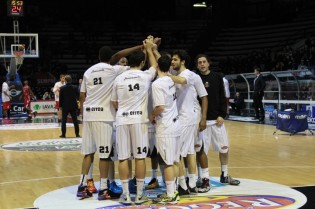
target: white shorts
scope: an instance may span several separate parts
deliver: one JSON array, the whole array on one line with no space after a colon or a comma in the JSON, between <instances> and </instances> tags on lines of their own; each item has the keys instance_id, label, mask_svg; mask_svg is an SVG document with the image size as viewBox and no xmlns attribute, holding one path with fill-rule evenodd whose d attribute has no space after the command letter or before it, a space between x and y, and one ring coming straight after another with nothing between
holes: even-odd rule
<instances>
[{"instance_id":1,"label":"white shorts","mask_svg":"<svg viewBox=\"0 0 315 209\"><path fill-rule=\"evenodd\" d=\"M130 158L133 153L134 158L139 158L137 159L146 158L148 151L149 140L148 139L148 124L144 123L140 123L142 124L133 124L116 126L116 147L118 154L118 159L120 160L124 160Z\"/></svg>"},{"instance_id":2,"label":"white shorts","mask_svg":"<svg viewBox=\"0 0 315 209\"><path fill-rule=\"evenodd\" d=\"M199 133L199 139L203 141L204 151L207 155L208 154L211 144L213 149L215 152L226 153L227 152L229 147L229 143L226 130L225 127L224 123L220 126L219 127L214 124L214 122L208 122L207 120L207 126L205 130Z\"/></svg>"},{"instance_id":3,"label":"white shorts","mask_svg":"<svg viewBox=\"0 0 315 209\"><path fill-rule=\"evenodd\" d=\"M82 141L81 152L84 155L91 154L96 152L99 154L99 158L109 158L112 150L113 138L112 140L113 127L112 122L96 121L83 121L82 137Z\"/></svg>"},{"instance_id":4,"label":"white shorts","mask_svg":"<svg viewBox=\"0 0 315 209\"><path fill-rule=\"evenodd\" d=\"M149 145L150 153L151 155L153 151L156 146L156 136L155 125L152 125L151 122L148 126L148 131L149 141Z\"/></svg>"},{"instance_id":5,"label":"white shorts","mask_svg":"<svg viewBox=\"0 0 315 209\"><path fill-rule=\"evenodd\" d=\"M179 136L177 137L157 137L157 142L156 146L157 148L157 152L158 152L165 163L167 165L173 165L175 161L176 162L179 162L179 156L176 155L177 143L178 142L180 137Z\"/></svg>"},{"instance_id":6,"label":"white shorts","mask_svg":"<svg viewBox=\"0 0 315 209\"><path fill-rule=\"evenodd\" d=\"M178 144L177 145L177 152L181 153L180 154L180 156L185 157L188 155L186 154L195 154L195 150L194 146L195 142L195 133L196 125L190 125L188 126L182 126L182 129L180 139Z\"/></svg>"}]
</instances>

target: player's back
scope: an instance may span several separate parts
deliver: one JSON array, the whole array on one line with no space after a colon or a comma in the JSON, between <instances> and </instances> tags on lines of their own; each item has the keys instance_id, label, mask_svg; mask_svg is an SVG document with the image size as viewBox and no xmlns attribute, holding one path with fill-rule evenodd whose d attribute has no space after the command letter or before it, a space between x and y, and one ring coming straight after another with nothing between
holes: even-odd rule
<instances>
[{"instance_id":1,"label":"player's back","mask_svg":"<svg viewBox=\"0 0 315 209\"><path fill-rule=\"evenodd\" d=\"M157 135L161 136L168 135L178 135L179 133L178 113L176 101L176 91L175 84L171 79L170 77L164 76L166 77L158 78L152 85L152 92L154 104L155 108L157 106L163 105L164 106L164 110L160 115L156 117L157 131Z\"/></svg>"},{"instance_id":2,"label":"player's back","mask_svg":"<svg viewBox=\"0 0 315 209\"><path fill-rule=\"evenodd\" d=\"M125 72L118 76L115 82L113 95L111 99L118 102L117 121L118 124L126 124L141 123L148 122L147 106L148 104L148 94L151 83L155 70L150 69L146 71L136 70L130 70Z\"/></svg>"},{"instance_id":3,"label":"player's back","mask_svg":"<svg viewBox=\"0 0 315 209\"><path fill-rule=\"evenodd\" d=\"M114 66L104 63L98 63L89 68L84 74L83 79L81 86L81 92L86 92L86 98L83 107L86 111L84 116L87 120L96 121L98 120L113 121L115 116L115 111L110 102L110 100L114 79L120 74L128 69L128 67L122 66ZM94 113L93 116L88 113Z\"/></svg>"}]
</instances>

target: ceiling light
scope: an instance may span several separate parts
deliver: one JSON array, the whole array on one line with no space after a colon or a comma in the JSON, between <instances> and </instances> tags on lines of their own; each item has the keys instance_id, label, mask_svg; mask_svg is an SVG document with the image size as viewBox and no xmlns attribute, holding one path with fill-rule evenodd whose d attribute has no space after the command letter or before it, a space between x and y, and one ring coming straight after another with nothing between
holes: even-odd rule
<instances>
[{"instance_id":1,"label":"ceiling light","mask_svg":"<svg viewBox=\"0 0 315 209\"><path fill-rule=\"evenodd\" d=\"M208 7L207 6L205 2L200 2L202 3L197 3L193 4L193 7L204 8Z\"/></svg>"}]
</instances>

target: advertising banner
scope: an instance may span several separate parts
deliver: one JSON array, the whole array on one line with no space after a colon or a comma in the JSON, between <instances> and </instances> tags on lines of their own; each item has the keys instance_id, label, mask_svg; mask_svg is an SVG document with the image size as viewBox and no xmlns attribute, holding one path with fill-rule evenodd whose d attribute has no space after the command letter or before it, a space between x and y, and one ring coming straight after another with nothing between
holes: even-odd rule
<instances>
[{"instance_id":1,"label":"advertising banner","mask_svg":"<svg viewBox=\"0 0 315 209\"><path fill-rule=\"evenodd\" d=\"M31 109L32 111L36 111L38 113L54 113L55 111L55 101L53 100L41 100L39 101L32 101L31 104Z\"/></svg>"},{"instance_id":2,"label":"advertising banner","mask_svg":"<svg viewBox=\"0 0 315 209\"><path fill-rule=\"evenodd\" d=\"M282 131L288 132L291 133L295 133L304 131L308 129L307 114L307 112L303 111L295 111L297 112L291 111L278 111L277 117L277 121L276 128Z\"/></svg>"},{"instance_id":3,"label":"advertising banner","mask_svg":"<svg viewBox=\"0 0 315 209\"><path fill-rule=\"evenodd\" d=\"M308 116L308 123L313 124L315 124L315 105L303 105L302 108L302 110L307 112Z\"/></svg>"}]
</instances>

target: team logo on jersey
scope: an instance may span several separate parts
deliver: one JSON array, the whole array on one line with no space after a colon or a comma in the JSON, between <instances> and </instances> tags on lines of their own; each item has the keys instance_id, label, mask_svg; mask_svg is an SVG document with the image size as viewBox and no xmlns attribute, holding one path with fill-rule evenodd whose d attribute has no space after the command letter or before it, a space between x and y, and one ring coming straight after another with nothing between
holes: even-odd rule
<instances>
[{"instance_id":1,"label":"team logo on jersey","mask_svg":"<svg viewBox=\"0 0 315 209\"><path fill-rule=\"evenodd\" d=\"M129 113L128 112L124 112L123 111L122 116L127 117L129 116Z\"/></svg>"},{"instance_id":2,"label":"team logo on jersey","mask_svg":"<svg viewBox=\"0 0 315 209\"><path fill-rule=\"evenodd\" d=\"M86 111L90 111L95 112L104 111L104 108L102 107L88 107L87 106Z\"/></svg>"},{"instance_id":3,"label":"team logo on jersey","mask_svg":"<svg viewBox=\"0 0 315 209\"><path fill-rule=\"evenodd\" d=\"M77 151L81 149L81 145L82 141L80 138L71 138L67 139L56 139L40 140L36 140L21 142L14 143L1 145L0 147L5 150L18 151L31 151L35 152L50 151Z\"/></svg>"},{"instance_id":4,"label":"team logo on jersey","mask_svg":"<svg viewBox=\"0 0 315 209\"><path fill-rule=\"evenodd\" d=\"M132 206L117 205L102 207L97 209L116 209L120 208L137 209L193 209L191 208L198 209L222 209L237 208L256 209L260 208L269 209L282 208L286 206L290 206L294 204L296 200L286 197L281 196L263 195L239 195L241 196L235 195L237 196L210 196L206 197L197 196L199 197L181 198L177 205L166 204L168 205L155 205L150 201L144 205L138 206L130 205Z\"/></svg>"}]
</instances>

